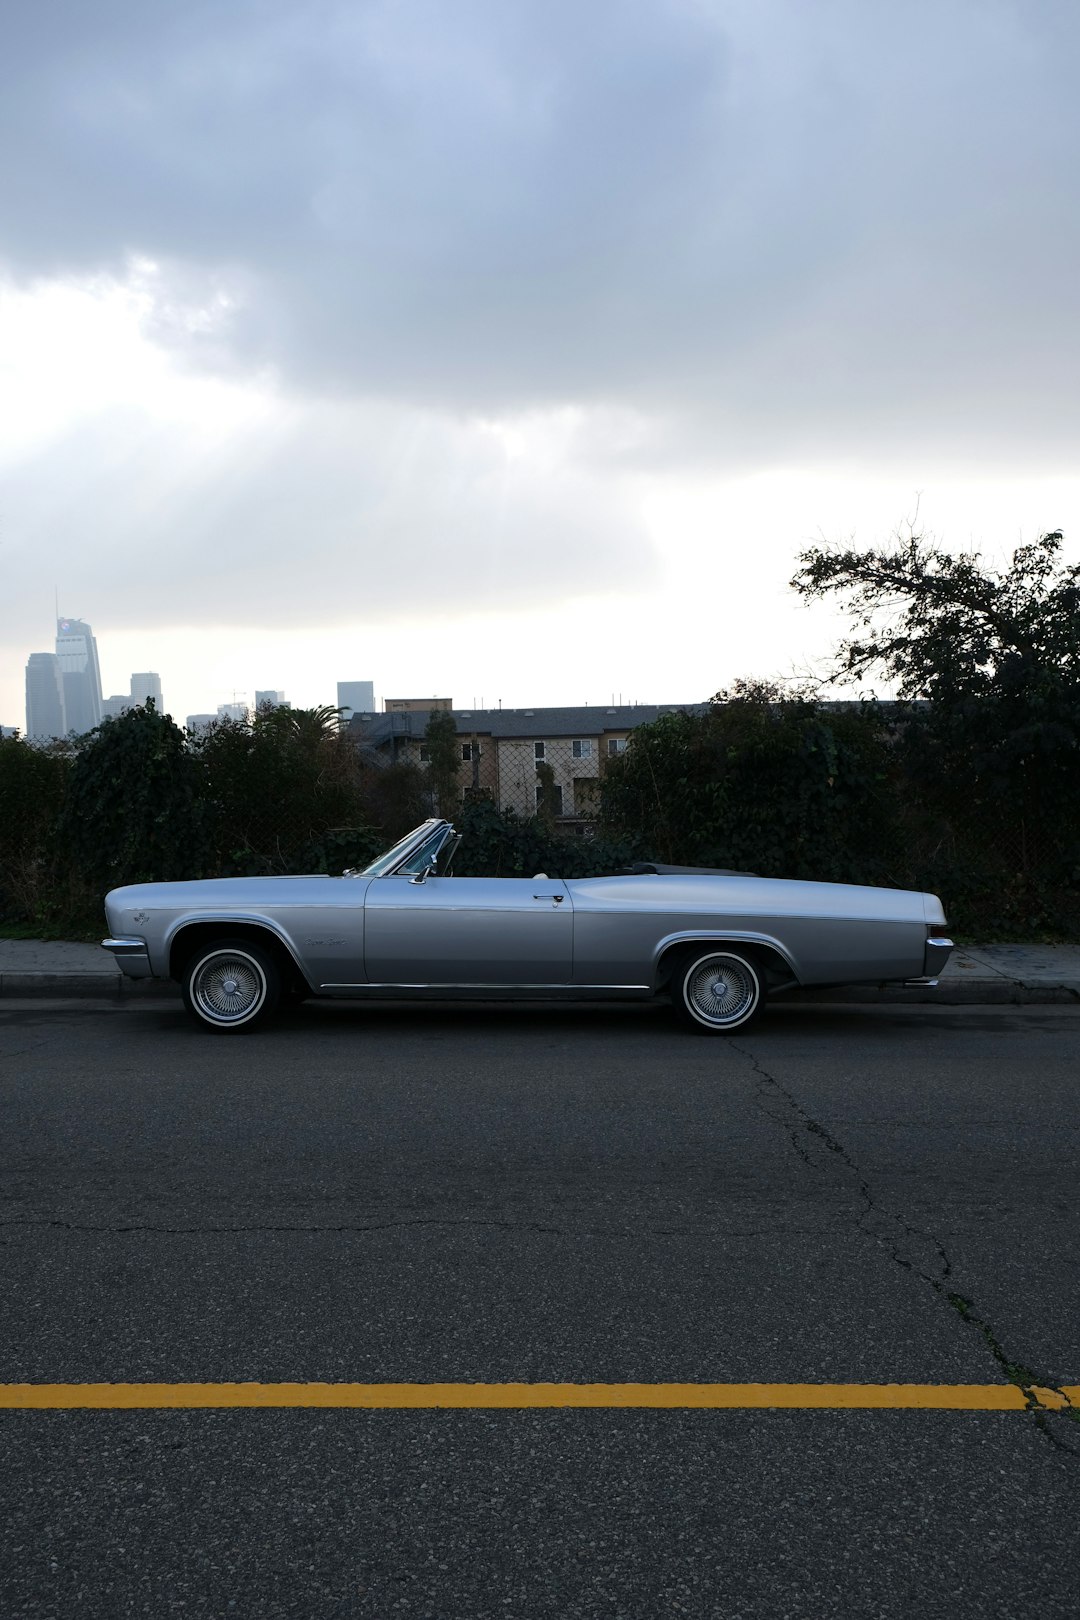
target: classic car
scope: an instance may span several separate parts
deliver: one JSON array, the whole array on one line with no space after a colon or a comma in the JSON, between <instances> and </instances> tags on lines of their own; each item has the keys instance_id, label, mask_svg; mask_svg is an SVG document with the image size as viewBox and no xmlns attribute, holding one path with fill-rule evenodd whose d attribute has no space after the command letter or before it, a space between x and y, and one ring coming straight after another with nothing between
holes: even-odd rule
<instances>
[{"instance_id":1,"label":"classic car","mask_svg":"<svg viewBox=\"0 0 1080 1620\"><path fill-rule=\"evenodd\" d=\"M267 1021L276 1010L311 996L357 998L644 999L667 993L683 1026L698 1033L725 1034L746 1028L772 993L794 987L887 982L934 984L952 949L938 897L914 891L763 878L740 872L640 863L620 875L566 879L550 876L478 878L451 875L459 836L449 821L433 817L362 869L341 874L144 883L113 889L104 902L111 936L102 942L126 975L179 980L186 1007L199 1025L217 1031L249 1030Z\"/></svg>"}]
</instances>

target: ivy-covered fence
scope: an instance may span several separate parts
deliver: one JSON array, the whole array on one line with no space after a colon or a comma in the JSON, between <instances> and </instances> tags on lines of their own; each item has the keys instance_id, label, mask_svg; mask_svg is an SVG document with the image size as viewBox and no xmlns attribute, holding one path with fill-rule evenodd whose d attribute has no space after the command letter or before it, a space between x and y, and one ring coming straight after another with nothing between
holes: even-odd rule
<instances>
[{"instance_id":1,"label":"ivy-covered fence","mask_svg":"<svg viewBox=\"0 0 1080 1620\"><path fill-rule=\"evenodd\" d=\"M1067 747L1009 754L991 744L1002 727L989 702L960 718L925 703L826 703L813 696L790 696L768 684L741 683L715 700L706 714L670 714L637 731L624 755L610 763L603 778L601 824L607 834L651 846L664 860L753 871L761 875L914 888L940 894L954 930L969 939L1080 938L1080 758Z\"/></svg>"},{"instance_id":2,"label":"ivy-covered fence","mask_svg":"<svg viewBox=\"0 0 1080 1620\"><path fill-rule=\"evenodd\" d=\"M895 758L880 713L870 706L835 710L808 698L784 698L771 687L743 685L716 701L706 713L674 712L638 729L625 753L607 762L601 790L601 821L608 834L635 841L643 853L670 862L752 871L760 875L862 883L899 883L903 864L896 846Z\"/></svg>"},{"instance_id":3,"label":"ivy-covered fence","mask_svg":"<svg viewBox=\"0 0 1080 1620\"><path fill-rule=\"evenodd\" d=\"M585 835L567 830L541 792L534 815L500 809L486 799L468 799L452 812L464 837L454 867L459 875L525 875L540 871L567 877L616 872L641 859L749 870L762 875L913 887L941 893L954 928L969 938L1080 937L1080 795L1048 775L1042 792L1054 815L1040 814L1039 777L1067 767L1026 759L1027 792L990 777L983 756L954 746L922 706L835 705L745 682L719 697L705 713L670 713L635 732L625 753L603 760L596 817ZM324 871L362 864L433 810L429 774L418 766L369 767L329 710L275 710L189 736L148 705L107 722L85 738L39 748L19 739L0 739L0 927L28 932L92 937L101 927L103 893L126 881Z\"/></svg>"}]
</instances>

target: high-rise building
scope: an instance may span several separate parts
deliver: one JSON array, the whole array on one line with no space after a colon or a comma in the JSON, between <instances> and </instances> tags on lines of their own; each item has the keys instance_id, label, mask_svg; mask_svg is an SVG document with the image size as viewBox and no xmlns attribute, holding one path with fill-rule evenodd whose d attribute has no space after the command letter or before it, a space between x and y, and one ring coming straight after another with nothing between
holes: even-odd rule
<instances>
[{"instance_id":1,"label":"high-rise building","mask_svg":"<svg viewBox=\"0 0 1080 1620\"><path fill-rule=\"evenodd\" d=\"M374 713L374 690L372 681L346 681L337 683L337 708L346 711L343 717L346 724L353 713Z\"/></svg>"},{"instance_id":2,"label":"high-rise building","mask_svg":"<svg viewBox=\"0 0 1080 1620\"><path fill-rule=\"evenodd\" d=\"M132 705L141 705L152 699L158 714L163 713L163 704L160 675L152 672L132 673L130 680L130 700Z\"/></svg>"},{"instance_id":3,"label":"high-rise building","mask_svg":"<svg viewBox=\"0 0 1080 1620\"><path fill-rule=\"evenodd\" d=\"M132 701L129 695L112 695L102 701L102 719L118 718L132 706Z\"/></svg>"},{"instance_id":4,"label":"high-rise building","mask_svg":"<svg viewBox=\"0 0 1080 1620\"><path fill-rule=\"evenodd\" d=\"M230 720L236 722L246 722L249 717L249 711L246 704L234 702L220 705L219 704L216 718Z\"/></svg>"},{"instance_id":5,"label":"high-rise building","mask_svg":"<svg viewBox=\"0 0 1080 1620\"><path fill-rule=\"evenodd\" d=\"M254 695L256 712L265 707L289 707L284 691L268 690L256 690Z\"/></svg>"},{"instance_id":6,"label":"high-rise building","mask_svg":"<svg viewBox=\"0 0 1080 1620\"><path fill-rule=\"evenodd\" d=\"M62 679L66 727L79 735L89 731L99 724L102 716L102 695L96 641L89 625L81 620L64 618L57 621L56 652Z\"/></svg>"},{"instance_id":7,"label":"high-rise building","mask_svg":"<svg viewBox=\"0 0 1080 1620\"><path fill-rule=\"evenodd\" d=\"M65 711L65 696L59 659L55 653L32 653L26 665L26 735L30 738L56 738L66 736L68 729Z\"/></svg>"}]
</instances>

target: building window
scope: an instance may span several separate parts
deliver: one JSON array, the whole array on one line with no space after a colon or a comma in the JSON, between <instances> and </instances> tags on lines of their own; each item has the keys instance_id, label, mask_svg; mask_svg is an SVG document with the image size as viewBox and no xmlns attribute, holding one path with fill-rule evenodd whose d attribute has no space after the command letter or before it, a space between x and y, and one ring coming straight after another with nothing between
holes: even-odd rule
<instances>
[{"instance_id":1,"label":"building window","mask_svg":"<svg viewBox=\"0 0 1080 1620\"><path fill-rule=\"evenodd\" d=\"M536 761L544 761L546 758L546 743L542 741L538 741L534 743L534 757Z\"/></svg>"},{"instance_id":2,"label":"building window","mask_svg":"<svg viewBox=\"0 0 1080 1620\"><path fill-rule=\"evenodd\" d=\"M549 789L553 813L557 816L563 816L563 790L560 784L551 784ZM543 784L536 784L536 806L538 811L542 808L544 791Z\"/></svg>"},{"instance_id":3,"label":"building window","mask_svg":"<svg viewBox=\"0 0 1080 1620\"><path fill-rule=\"evenodd\" d=\"M479 760L482 756L482 751L479 744L466 743L461 745L461 758L463 763L471 763L474 759Z\"/></svg>"},{"instance_id":4,"label":"building window","mask_svg":"<svg viewBox=\"0 0 1080 1620\"><path fill-rule=\"evenodd\" d=\"M419 750L419 761L424 764L430 763L431 754L430 753L430 747L425 745L420 745Z\"/></svg>"},{"instance_id":5,"label":"building window","mask_svg":"<svg viewBox=\"0 0 1080 1620\"><path fill-rule=\"evenodd\" d=\"M576 739L572 741L572 757L576 759L587 758L591 758L593 753L593 744L591 739Z\"/></svg>"},{"instance_id":6,"label":"building window","mask_svg":"<svg viewBox=\"0 0 1080 1620\"><path fill-rule=\"evenodd\" d=\"M626 750L627 739L623 737L612 737L607 739L607 751L609 755L615 755L620 754Z\"/></svg>"}]
</instances>

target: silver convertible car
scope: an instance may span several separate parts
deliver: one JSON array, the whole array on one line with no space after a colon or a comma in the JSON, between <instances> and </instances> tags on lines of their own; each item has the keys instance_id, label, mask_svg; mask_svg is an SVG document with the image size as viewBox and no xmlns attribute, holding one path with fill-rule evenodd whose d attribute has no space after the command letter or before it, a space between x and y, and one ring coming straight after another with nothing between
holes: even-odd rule
<instances>
[{"instance_id":1,"label":"silver convertible car","mask_svg":"<svg viewBox=\"0 0 1080 1620\"><path fill-rule=\"evenodd\" d=\"M472 878L451 875L460 837L448 821L431 818L362 870L342 874L148 883L113 889L104 902L111 936L103 941L126 975L179 980L187 1009L201 1026L217 1031L251 1030L280 1008L307 998L645 999L668 993L681 1023L697 1033L722 1034L745 1028L773 992L801 986L893 982L934 984L952 949L940 900L931 893L763 878L743 873L642 863L621 875L563 880L541 873L529 878Z\"/></svg>"}]
</instances>

